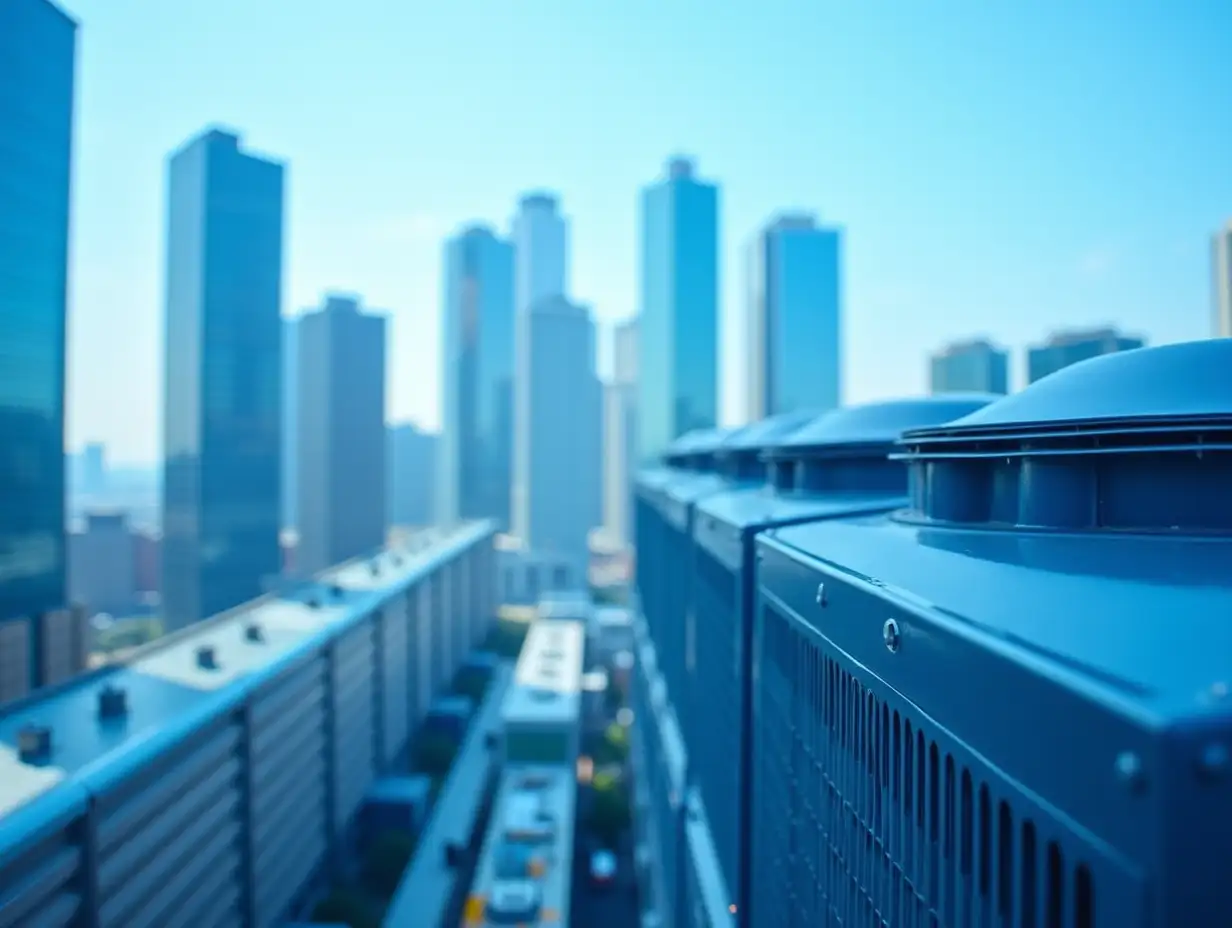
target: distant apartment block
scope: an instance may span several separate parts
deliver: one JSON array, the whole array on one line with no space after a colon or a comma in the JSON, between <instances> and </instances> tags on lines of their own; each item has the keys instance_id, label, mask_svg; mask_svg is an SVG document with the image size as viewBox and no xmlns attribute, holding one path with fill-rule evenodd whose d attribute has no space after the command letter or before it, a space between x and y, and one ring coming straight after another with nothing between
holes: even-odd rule
<instances>
[{"instance_id":1,"label":"distant apartment block","mask_svg":"<svg viewBox=\"0 0 1232 928\"><path fill-rule=\"evenodd\" d=\"M357 297L328 295L321 309L305 313L298 320L297 531L297 569L305 573L314 573L385 545L387 524L385 395L386 317L361 311Z\"/></svg>"},{"instance_id":2,"label":"distant apartment block","mask_svg":"<svg viewBox=\"0 0 1232 928\"><path fill-rule=\"evenodd\" d=\"M188 142L169 158L167 208L163 520L163 606L166 629L175 630L259 596L280 570L283 321L281 314L283 239L284 167L279 163L244 151L234 133L212 128Z\"/></svg>"},{"instance_id":3,"label":"distant apartment block","mask_svg":"<svg viewBox=\"0 0 1232 928\"><path fill-rule=\"evenodd\" d=\"M81 604L92 614L104 612L122 616L130 612L137 604L137 560L136 539L124 512L98 511L87 513L84 526L70 535L70 587L72 599Z\"/></svg>"},{"instance_id":4,"label":"distant apartment block","mask_svg":"<svg viewBox=\"0 0 1232 928\"><path fill-rule=\"evenodd\" d=\"M413 424L406 423L389 427L387 431L387 453L388 509L390 525L407 526L427 526L433 524L435 517L434 507L439 434L421 430Z\"/></svg>"},{"instance_id":5,"label":"distant apartment block","mask_svg":"<svg viewBox=\"0 0 1232 928\"><path fill-rule=\"evenodd\" d=\"M1124 335L1111 327L1087 330L1077 330L1054 333L1044 343L1027 349L1027 367L1028 383L1033 383L1067 366L1102 355L1144 347L1145 341L1141 338Z\"/></svg>"},{"instance_id":6,"label":"distant apartment block","mask_svg":"<svg viewBox=\"0 0 1232 928\"><path fill-rule=\"evenodd\" d=\"M514 347L514 247L485 226L471 226L447 242L444 249L442 324L442 424L436 488L437 520L443 526L470 519L493 518L502 526L509 525L513 443Z\"/></svg>"},{"instance_id":7,"label":"distant apartment block","mask_svg":"<svg viewBox=\"0 0 1232 928\"><path fill-rule=\"evenodd\" d=\"M514 489L514 533L532 551L570 560L583 572L589 560L589 532L599 523L598 502L601 498L602 415L600 385L595 372L595 329L589 310L560 296L539 301L526 313L526 357L528 374L526 404L519 417Z\"/></svg>"},{"instance_id":8,"label":"distant apartment block","mask_svg":"<svg viewBox=\"0 0 1232 928\"><path fill-rule=\"evenodd\" d=\"M716 426L718 410L718 354L719 192L717 186L697 179L692 161L678 157L667 164L665 177L642 191L640 276L641 302L639 326L637 451L640 461L656 460L669 443L691 430Z\"/></svg>"},{"instance_id":9,"label":"distant apartment block","mask_svg":"<svg viewBox=\"0 0 1232 928\"><path fill-rule=\"evenodd\" d=\"M840 405L842 374L842 232L835 228L819 227L813 215L782 215L767 226L756 239L751 252L747 412L751 421L802 410L826 411Z\"/></svg>"},{"instance_id":10,"label":"distant apartment block","mask_svg":"<svg viewBox=\"0 0 1232 928\"><path fill-rule=\"evenodd\" d=\"M81 665L75 644L74 613L66 609L66 457L64 451L65 360L75 68L77 23L47 0L5 0L0 3L0 703L20 696Z\"/></svg>"},{"instance_id":11,"label":"distant apartment block","mask_svg":"<svg viewBox=\"0 0 1232 928\"><path fill-rule=\"evenodd\" d=\"M1229 221L1213 238L1212 246L1213 286L1213 306L1214 310L1213 333L1215 337L1232 337L1232 221Z\"/></svg>"},{"instance_id":12,"label":"distant apartment block","mask_svg":"<svg viewBox=\"0 0 1232 928\"><path fill-rule=\"evenodd\" d=\"M145 594L156 594L160 592L161 554L161 534L153 530L140 528L133 531L134 588L139 597Z\"/></svg>"},{"instance_id":13,"label":"distant apartment block","mask_svg":"<svg viewBox=\"0 0 1232 928\"><path fill-rule=\"evenodd\" d=\"M930 393L937 394L963 392L979 392L995 394L1008 394L1008 352L983 339L952 343L930 357Z\"/></svg>"}]
</instances>

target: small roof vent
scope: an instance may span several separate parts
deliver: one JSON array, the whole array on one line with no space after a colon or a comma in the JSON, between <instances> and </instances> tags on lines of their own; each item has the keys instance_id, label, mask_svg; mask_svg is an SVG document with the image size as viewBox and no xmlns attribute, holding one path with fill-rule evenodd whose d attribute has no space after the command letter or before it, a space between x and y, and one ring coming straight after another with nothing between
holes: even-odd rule
<instances>
[{"instance_id":1,"label":"small roof vent","mask_svg":"<svg viewBox=\"0 0 1232 928\"><path fill-rule=\"evenodd\" d=\"M716 455L721 445L736 430L721 428L692 430L671 443L663 453L664 462L670 466L693 471L708 471L714 469Z\"/></svg>"},{"instance_id":2,"label":"small roof vent","mask_svg":"<svg viewBox=\"0 0 1232 928\"><path fill-rule=\"evenodd\" d=\"M49 726L34 724L28 724L21 727L17 734L19 759L24 763L34 764L47 761L51 757L52 747L52 730Z\"/></svg>"},{"instance_id":3,"label":"small roof vent","mask_svg":"<svg viewBox=\"0 0 1232 928\"><path fill-rule=\"evenodd\" d=\"M339 600L343 599L345 592L341 586L337 584L331 584L328 589L330 597L335 600Z\"/></svg>"},{"instance_id":4,"label":"small roof vent","mask_svg":"<svg viewBox=\"0 0 1232 928\"><path fill-rule=\"evenodd\" d=\"M372 577L380 576L381 572L381 565L379 560L374 559L369 562L369 571Z\"/></svg>"},{"instance_id":5,"label":"small roof vent","mask_svg":"<svg viewBox=\"0 0 1232 928\"><path fill-rule=\"evenodd\" d=\"M911 467L912 506L900 519L973 527L1081 530L1232 533L1232 404L1232 339L1218 339L1115 353L1073 365L1043 379L1019 393L943 427L914 430L903 437L900 458Z\"/></svg>"},{"instance_id":6,"label":"small roof vent","mask_svg":"<svg viewBox=\"0 0 1232 928\"><path fill-rule=\"evenodd\" d=\"M219 669L219 665L215 647L207 644L199 646L196 650L196 663L199 668L205 670L215 670Z\"/></svg>"},{"instance_id":7,"label":"small roof vent","mask_svg":"<svg viewBox=\"0 0 1232 928\"><path fill-rule=\"evenodd\" d=\"M244 632L244 637L247 642L256 644L265 642L265 636L263 628L260 624L254 621L245 625Z\"/></svg>"},{"instance_id":8,"label":"small roof vent","mask_svg":"<svg viewBox=\"0 0 1232 928\"><path fill-rule=\"evenodd\" d=\"M763 459L765 454L819 415L817 411L795 411L760 420L733 433L718 447L717 456L721 473L733 480L762 482L767 479L767 466Z\"/></svg>"},{"instance_id":9,"label":"small roof vent","mask_svg":"<svg viewBox=\"0 0 1232 928\"><path fill-rule=\"evenodd\" d=\"M310 609L316 610L321 608L322 604L319 598L315 596L310 596L305 601L305 605Z\"/></svg>"},{"instance_id":10,"label":"small roof vent","mask_svg":"<svg viewBox=\"0 0 1232 928\"><path fill-rule=\"evenodd\" d=\"M889 460L899 438L906 430L951 422L986 406L999 398L988 394L950 394L881 402L841 408L818 416L766 450L765 456L771 465L769 477L771 485L779 492L792 490L810 493L883 493L904 496L908 488L906 470L902 464Z\"/></svg>"},{"instance_id":11,"label":"small roof vent","mask_svg":"<svg viewBox=\"0 0 1232 928\"><path fill-rule=\"evenodd\" d=\"M124 689L108 684L102 687L98 693L98 717L103 720L112 720L122 718L127 715L127 695Z\"/></svg>"}]
</instances>

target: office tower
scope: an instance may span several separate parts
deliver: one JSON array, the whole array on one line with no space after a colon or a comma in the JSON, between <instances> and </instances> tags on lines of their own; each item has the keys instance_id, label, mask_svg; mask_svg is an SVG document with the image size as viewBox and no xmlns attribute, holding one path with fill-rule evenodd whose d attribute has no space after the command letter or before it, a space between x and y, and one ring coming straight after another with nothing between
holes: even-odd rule
<instances>
[{"instance_id":1,"label":"office tower","mask_svg":"<svg viewBox=\"0 0 1232 928\"><path fill-rule=\"evenodd\" d=\"M328 295L321 309L307 312L299 318L298 349L299 386L297 439L298 477L298 537L296 571L309 575L384 546L386 534L386 464L385 395L386 317L361 312L358 298Z\"/></svg>"},{"instance_id":2,"label":"office tower","mask_svg":"<svg viewBox=\"0 0 1232 928\"><path fill-rule=\"evenodd\" d=\"M510 517L510 483L512 470L514 341L514 247L484 226L472 226L448 241L444 247L442 386L443 411L437 489L438 521L445 526L467 519L493 518L506 527Z\"/></svg>"},{"instance_id":3,"label":"office tower","mask_svg":"<svg viewBox=\"0 0 1232 928\"><path fill-rule=\"evenodd\" d=\"M748 350L749 354L747 412L751 421L802 410L826 411L840 406L841 388L842 276L842 235L839 229L819 227L813 216L783 215L768 225L755 239L751 251Z\"/></svg>"},{"instance_id":4,"label":"office tower","mask_svg":"<svg viewBox=\"0 0 1232 928\"><path fill-rule=\"evenodd\" d=\"M1215 337L1232 337L1232 221L1229 221L1213 238L1212 246L1213 258L1213 292L1214 314L1213 333Z\"/></svg>"},{"instance_id":5,"label":"office tower","mask_svg":"<svg viewBox=\"0 0 1232 928\"><path fill-rule=\"evenodd\" d=\"M930 357L930 391L934 394L961 392L978 392L1000 394L1008 394L1008 352L982 339L951 343Z\"/></svg>"},{"instance_id":6,"label":"office tower","mask_svg":"<svg viewBox=\"0 0 1232 928\"><path fill-rule=\"evenodd\" d=\"M86 513L85 526L70 535L70 587L72 600L83 604L91 614L105 612L121 616L128 614L137 604L136 540L123 511L92 511Z\"/></svg>"},{"instance_id":7,"label":"office tower","mask_svg":"<svg viewBox=\"0 0 1232 928\"><path fill-rule=\"evenodd\" d=\"M408 526L427 526L433 524L435 517L434 509L436 470L439 441L438 434L421 430L414 424L407 423L389 427L387 433L387 473L389 521L391 525Z\"/></svg>"},{"instance_id":8,"label":"office tower","mask_svg":"<svg viewBox=\"0 0 1232 928\"><path fill-rule=\"evenodd\" d=\"M280 163L242 151L237 135L212 128L187 143L169 158L167 219L162 590L165 628L177 629L261 595L266 580L280 572L282 327L281 304L284 168Z\"/></svg>"},{"instance_id":9,"label":"office tower","mask_svg":"<svg viewBox=\"0 0 1232 928\"><path fill-rule=\"evenodd\" d=\"M1041 345L1027 348L1028 383L1032 383L1067 366L1102 355L1144 347L1144 339L1124 335L1111 328L1067 331L1054 333Z\"/></svg>"},{"instance_id":10,"label":"office tower","mask_svg":"<svg viewBox=\"0 0 1232 928\"><path fill-rule=\"evenodd\" d=\"M564 558L582 577L589 560L588 532L595 526L594 502L601 494L601 391L595 372L595 331L589 310L560 296L537 301L527 313L528 403L524 434L519 435L513 531L532 553Z\"/></svg>"},{"instance_id":11,"label":"office tower","mask_svg":"<svg viewBox=\"0 0 1232 928\"><path fill-rule=\"evenodd\" d=\"M298 318L291 317L283 319L282 346L283 378L282 383L282 421L281 442L283 450L281 480L281 523L284 528L295 528L298 523L298 449L298 396L299 392L298 373Z\"/></svg>"},{"instance_id":12,"label":"office tower","mask_svg":"<svg viewBox=\"0 0 1232 928\"><path fill-rule=\"evenodd\" d=\"M604 525L611 540L622 547L632 543L632 476L637 467L636 437L637 349L638 320L633 318L616 325L613 334L613 379L604 386Z\"/></svg>"},{"instance_id":13,"label":"office tower","mask_svg":"<svg viewBox=\"0 0 1232 928\"><path fill-rule=\"evenodd\" d=\"M555 195L543 191L522 196L512 223L512 237L515 250L515 304L517 312L524 312L541 299L568 294L568 222L560 215L558 201Z\"/></svg>"},{"instance_id":14,"label":"office tower","mask_svg":"<svg viewBox=\"0 0 1232 928\"><path fill-rule=\"evenodd\" d=\"M72 131L74 98L76 22L46 0L5 0L0 3L0 704L50 681L48 672L67 646L61 613L66 601L65 510L66 465L64 447L65 351Z\"/></svg>"},{"instance_id":15,"label":"office tower","mask_svg":"<svg viewBox=\"0 0 1232 928\"><path fill-rule=\"evenodd\" d=\"M91 494L105 493L107 472L105 444L97 442L89 442L84 447L81 454L80 488L84 493Z\"/></svg>"},{"instance_id":16,"label":"office tower","mask_svg":"<svg viewBox=\"0 0 1232 928\"><path fill-rule=\"evenodd\" d=\"M718 188L695 177L693 163L678 158L667 163L667 177L643 190L641 202L641 300L638 394L638 460L655 460L669 442L690 430L715 426L717 419L718 357Z\"/></svg>"}]
</instances>

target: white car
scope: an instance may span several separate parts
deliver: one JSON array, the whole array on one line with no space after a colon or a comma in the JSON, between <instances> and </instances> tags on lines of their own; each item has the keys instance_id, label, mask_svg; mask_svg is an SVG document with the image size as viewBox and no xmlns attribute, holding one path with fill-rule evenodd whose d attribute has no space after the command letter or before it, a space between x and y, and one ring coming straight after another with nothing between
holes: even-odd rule
<instances>
[{"instance_id":1,"label":"white car","mask_svg":"<svg viewBox=\"0 0 1232 928\"><path fill-rule=\"evenodd\" d=\"M615 855L607 850L599 850L592 853L590 860L590 878L593 883L599 885L609 884L614 880L617 870L617 863Z\"/></svg>"}]
</instances>

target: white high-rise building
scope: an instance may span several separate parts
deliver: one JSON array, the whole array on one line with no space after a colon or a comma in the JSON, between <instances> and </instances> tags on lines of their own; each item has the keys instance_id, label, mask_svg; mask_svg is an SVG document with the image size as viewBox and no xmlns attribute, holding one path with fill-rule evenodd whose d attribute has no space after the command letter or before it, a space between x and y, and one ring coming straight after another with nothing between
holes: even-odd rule
<instances>
[{"instance_id":1,"label":"white high-rise building","mask_svg":"<svg viewBox=\"0 0 1232 928\"><path fill-rule=\"evenodd\" d=\"M595 369L595 329L589 310L561 296L540 299L525 312L522 357L526 379L517 438L514 493L514 531L529 550L540 556L553 556L575 565L583 577L589 560L589 532L597 524L596 501L601 498L601 392Z\"/></svg>"},{"instance_id":2,"label":"white high-rise building","mask_svg":"<svg viewBox=\"0 0 1232 928\"><path fill-rule=\"evenodd\" d=\"M638 319L633 317L617 325L613 333L613 377L604 387L604 525L609 541L623 547L633 542L631 481L637 460L636 437L637 361Z\"/></svg>"},{"instance_id":3,"label":"white high-rise building","mask_svg":"<svg viewBox=\"0 0 1232 928\"><path fill-rule=\"evenodd\" d=\"M538 192L522 196L512 223L512 237L515 250L515 311L522 314L540 299L568 295L568 222L560 213L558 199L550 193Z\"/></svg>"},{"instance_id":4,"label":"white high-rise building","mask_svg":"<svg viewBox=\"0 0 1232 928\"><path fill-rule=\"evenodd\" d=\"M1214 307L1213 336L1218 337L1232 337L1232 220L1213 236L1213 303Z\"/></svg>"}]
</instances>

